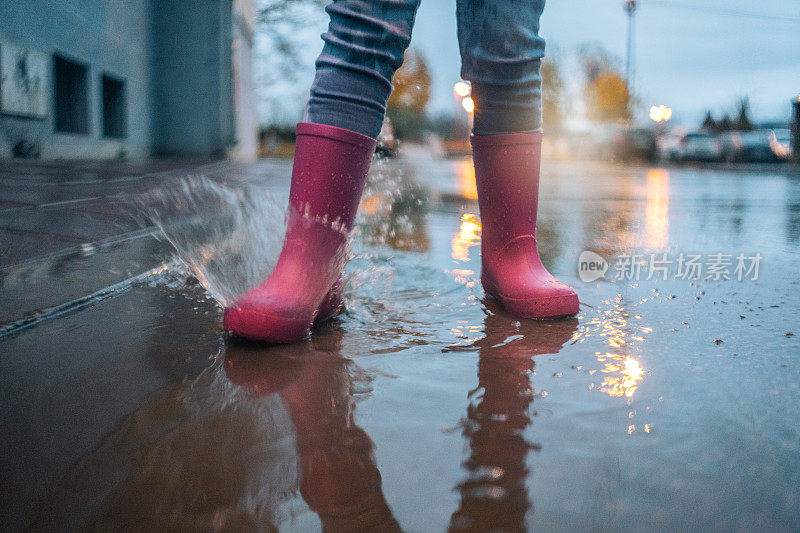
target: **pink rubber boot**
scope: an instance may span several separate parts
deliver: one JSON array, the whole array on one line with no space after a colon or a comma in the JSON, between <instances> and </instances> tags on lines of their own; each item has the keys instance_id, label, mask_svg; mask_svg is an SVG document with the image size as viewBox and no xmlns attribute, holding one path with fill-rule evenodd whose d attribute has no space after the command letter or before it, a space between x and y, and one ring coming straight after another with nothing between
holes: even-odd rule
<instances>
[{"instance_id":1,"label":"pink rubber boot","mask_svg":"<svg viewBox=\"0 0 800 533\"><path fill-rule=\"evenodd\" d=\"M224 310L223 326L229 333L255 340L277 343L297 342L308 334L313 323L334 315L342 308L340 278L347 259L347 237L352 228L376 142L373 138L338 127L301 122L297 127L296 149L290 190L288 224L284 245L275 268L266 281L240 297L234 307Z\"/></svg>"},{"instance_id":2,"label":"pink rubber boot","mask_svg":"<svg viewBox=\"0 0 800 533\"><path fill-rule=\"evenodd\" d=\"M535 234L537 214L542 133L516 133L479 136L471 136L482 227L481 251L482 263L482 284L486 293L500 301L508 312L523 318L550 318L575 315L579 309L578 295L568 286L554 278L544 267L539 257Z\"/></svg>"}]
</instances>

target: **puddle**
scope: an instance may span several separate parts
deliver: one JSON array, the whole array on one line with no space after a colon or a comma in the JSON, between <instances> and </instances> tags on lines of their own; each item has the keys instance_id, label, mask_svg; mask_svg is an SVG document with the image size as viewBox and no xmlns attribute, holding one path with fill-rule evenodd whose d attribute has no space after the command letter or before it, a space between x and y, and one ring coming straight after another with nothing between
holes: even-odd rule
<instances>
[{"instance_id":1,"label":"puddle","mask_svg":"<svg viewBox=\"0 0 800 533\"><path fill-rule=\"evenodd\" d=\"M578 318L560 321L519 321L485 298L480 286L480 217L469 191L462 162L426 162L422 171L407 160L376 165L351 242L346 288L347 312L317 329L311 338L292 346L265 347L227 341L221 331L220 306L268 275L281 246L286 188L273 195L258 182L288 168L274 160L253 167L249 186L224 186L212 180L194 179L140 198L144 217L160 226L188 271L158 284L141 284L124 294L0 340L15 358L2 360L5 440L3 469L10 473L3 501L14 511L3 525L104 530L124 521L132 529L359 530L472 530L699 529L788 530L800 528L800 432L800 373L798 327L786 310L799 307L795 258L800 251L797 184L784 176L616 168L573 163L550 164L542 190L539 232L544 264L579 291L583 304ZM580 252L592 249L611 263L631 252L763 253L763 277L755 281L616 280L581 283L576 268ZM208 292L187 285L190 271Z\"/></svg>"}]
</instances>

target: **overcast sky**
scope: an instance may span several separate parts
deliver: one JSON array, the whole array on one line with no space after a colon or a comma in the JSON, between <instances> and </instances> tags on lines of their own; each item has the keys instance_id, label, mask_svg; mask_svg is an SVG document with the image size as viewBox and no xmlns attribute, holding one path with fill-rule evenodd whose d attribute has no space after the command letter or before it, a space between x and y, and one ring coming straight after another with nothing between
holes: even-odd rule
<instances>
[{"instance_id":1,"label":"overcast sky","mask_svg":"<svg viewBox=\"0 0 800 533\"><path fill-rule=\"evenodd\" d=\"M666 104L674 109L676 119L689 125L697 122L707 107L719 112L735 109L737 100L743 96L749 96L755 118L759 120L784 119L790 114L789 100L800 93L800 0L640 0L635 19L635 89L644 104ZM622 7L622 0L548 0L541 23L541 33L547 41L549 49L560 55L575 86L581 75L570 61L581 42L599 42L624 64L626 44L627 17ZM434 74L434 87L431 111L453 109L452 84L458 79L460 63L455 33L455 0L423 0L411 44L424 52Z\"/></svg>"},{"instance_id":2,"label":"overcast sky","mask_svg":"<svg viewBox=\"0 0 800 533\"><path fill-rule=\"evenodd\" d=\"M689 127L696 125L706 109L711 109L718 115L725 111L735 112L737 100L748 95L755 120L786 120L790 111L789 101L800 93L800 0L640 0L635 19L635 90L645 108L655 103L669 105L674 109L674 120ZM624 65L627 23L621 0L547 0L540 31L548 42L548 54L558 55L574 94L570 101L578 102L582 74L573 60L579 44L589 42L600 43ZM454 107L451 85L459 79L460 60L456 38L455 0L422 0L411 45L422 51L428 61L433 78L431 113L450 112ZM262 106L262 116L290 122L300 118L300 111L313 75L313 60L323 45L318 36L326 24L324 14L303 30L302 40L308 44L304 51L307 69L296 82L282 88L274 84L261 88L280 95L283 106ZM261 47L262 58L272 52Z\"/></svg>"}]
</instances>

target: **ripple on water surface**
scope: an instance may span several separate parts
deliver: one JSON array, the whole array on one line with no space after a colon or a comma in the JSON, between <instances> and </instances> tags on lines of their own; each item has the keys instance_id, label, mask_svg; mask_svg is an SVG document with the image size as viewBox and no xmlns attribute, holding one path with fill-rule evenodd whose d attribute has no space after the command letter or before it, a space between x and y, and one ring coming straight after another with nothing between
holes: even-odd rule
<instances>
[{"instance_id":1,"label":"ripple on water surface","mask_svg":"<svg viewBox=\"0 0 800 533\"><path fill-rule=\"evenodd\" d=\"M196 378L168 386L150 398L73 467L65 481L67 489L49 501L44 517L78 514L99 528L127 515L143 517L141 527L331 529L485 530L491 526L515 531L540 525L548 529L739 528L797 528L800 445L797 338L784 335L796 328L785 310L798 300L774 279L793 279L793 266L771 241L764 244L772 275L758 284L609 279L583 285L574 274L575 259L584 248L594 249L611 259L638 246L660 251L675 243L713 252L703 232L719 231L719 244L758 250L757 233L748 233L748 210L718 210L690 171L632 170L619 177L605 168L552 170L557 179L544 184L540 229L545 263L580 292L584 304L575 320L519 321L485 298L480 287L480 220L474 198L448 199L407 178L414 169L387 164L377 167L364 195L359 226L351 240L346 294L350 309L297 345L270 347L227 342L208 369ZM142 217L159 225L193 274L223 305L267 276L281 246L284 206L261 187L232 188L195 178L143 199ZM737 194L740 178L713 174L706 179L726 195ZM788 226L787 239L796 233L797 221L764 217L755 226ZM436 163L437 172L462 178L463 162ZM581 209L562 199L573 188L592 208ZM765 178L759 199L778 185ZM780 244L796 252L797 242Z\"/></svg>"}]
</instances>

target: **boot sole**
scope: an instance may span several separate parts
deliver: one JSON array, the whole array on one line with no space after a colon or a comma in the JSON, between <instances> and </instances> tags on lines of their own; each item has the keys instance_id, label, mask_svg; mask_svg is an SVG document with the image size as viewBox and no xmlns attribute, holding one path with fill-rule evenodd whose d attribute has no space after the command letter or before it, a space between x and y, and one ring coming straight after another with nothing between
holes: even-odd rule
<instances>
[{"instance_id":1,"label":"boot sole","mask_svg":"<svg viewBox=\"0 0 800 533\"><path fill-rule=\"evenodd\" d=\"M311 322L307 320L260 312L248 311L246 317L240 317L235 309L225 309L223 319L223 328L229 333L235 336L257 341L275 344L286 344L300 341L310 333Z\"/></svg>"},{"instance_id":2,"label":"boot sole","mask_svg":"<svg viewBox=\"0 0 800 533\"><path fill-rule=\"evenodd\" d=\"M319 312L313 321L313 325L317 325L333 318L343 313L346 309L345 305L341 303L337 306L329 310L324 310L323 312Z\"/></svg>"},{"instance_id":3,"label":"boot sole","mask_svg":"<svg viewBox=\"0 0 800 533\"><path fill-rule=\"evenodd\" d=\"M337 305L322 309L315 317L312 322L305 320L268 313L248 311L248 318L237 317L237 309L225 309L223 317L223 329L232 335L250 340L278 344L284 344L297 342L308 336L313 325L320 324L341 314L346 308L341 300Z\"/></svg>"},{"instance_id":4,"label":"boot sole","mask_svg":"<svg viewBox=\"0 0 800 533\"><path fill-rule=\"evenodd\" d=\"M484 290L488 296L499 302L506 311L520 318L541 319L552 319L569 318L575 316L579 311L579 300L576 294L570 295L536 299L518 299L501 296L497 293L486 288L486 284L484 284Z\"/></svg>"},{"instance_id":5,"label":"boot sole","mask_svg":"<svg viewBox=\"0 0 800 533\"><path fill-rule=\"evenodd\" d=\"M544 319L553 319L574 317L579 312L579 302L577 296L573 297L556 297L534 300L515 299L502 297L497 298L506 310L512 314L521 318Z\"/></svg>"}]
</instances>

